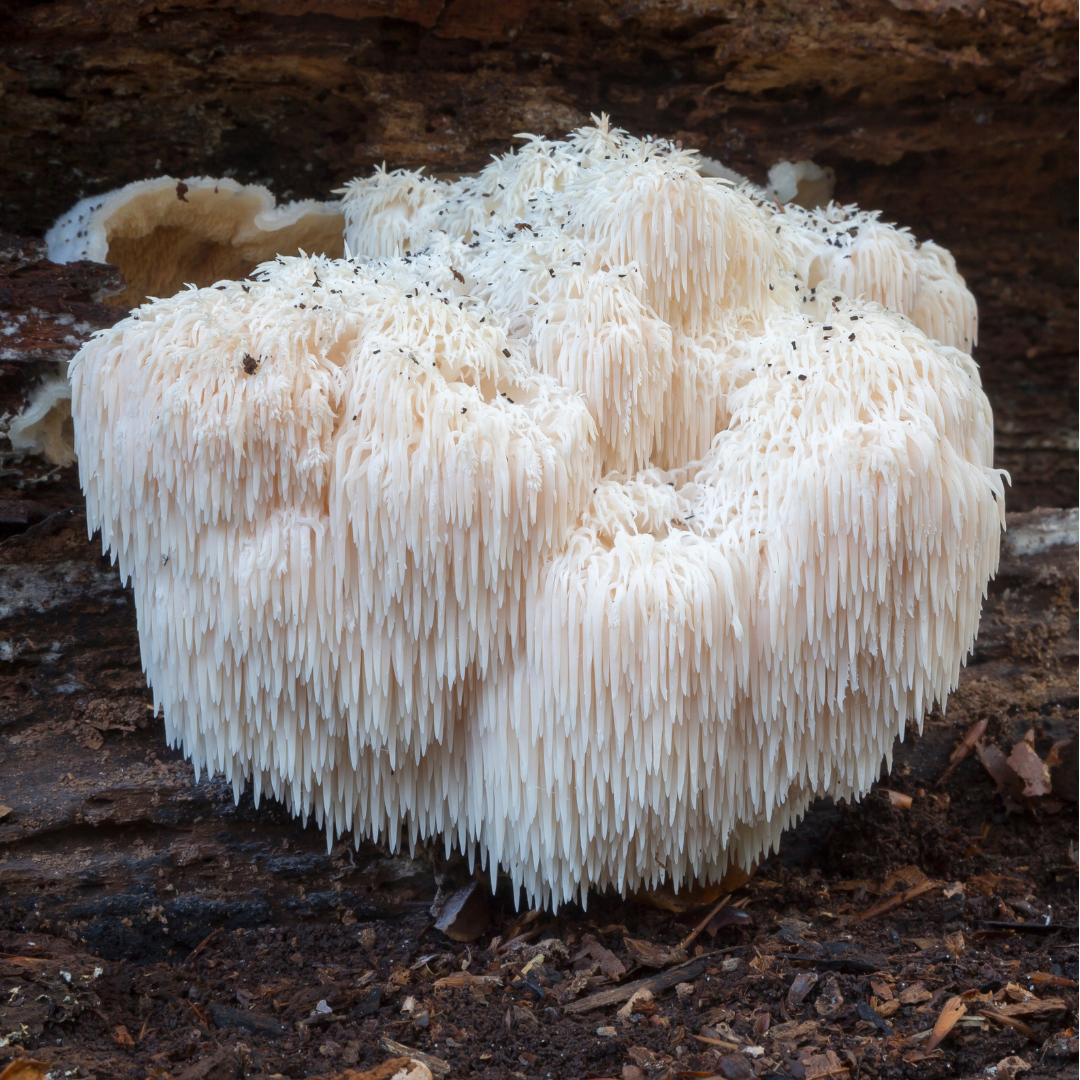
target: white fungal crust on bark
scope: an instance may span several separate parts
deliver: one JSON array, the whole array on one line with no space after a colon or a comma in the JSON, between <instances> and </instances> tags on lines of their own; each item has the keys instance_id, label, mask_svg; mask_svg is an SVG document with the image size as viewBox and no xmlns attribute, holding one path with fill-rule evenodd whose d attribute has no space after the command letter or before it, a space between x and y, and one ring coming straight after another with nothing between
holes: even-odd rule
<instances>
[{"instance_id":1,"label":"white fungal crust on bark","mask_svg":"<svg viewBox=\"0 0 1080 1080\"><path fill-rule=\"evenodd\" d=\"M71 365L76 444L90 522L135 588L145 669L169 732L196 764L273 794L335 835L376 836L393 846L437 837L510 874L532 903L558 903L600 888L718 879L730 864L759 860L817 796L858 797L870 787L904 727L955 688L997 560L1005 498L993 465L991 413L971 356L944 343L970 331L964 288L943 250L907 249L895 229L862 248L847 287L809 284L812 246L750 192L695 172L692 154L599 125L557 144L538 139L453 185L399 172L352 182L344 199L351 259L278 258L255 276L153 302L89 343ZM925 278L949 303L923 303L922 259L933 263Z\"/></svg>"}]
</instances>

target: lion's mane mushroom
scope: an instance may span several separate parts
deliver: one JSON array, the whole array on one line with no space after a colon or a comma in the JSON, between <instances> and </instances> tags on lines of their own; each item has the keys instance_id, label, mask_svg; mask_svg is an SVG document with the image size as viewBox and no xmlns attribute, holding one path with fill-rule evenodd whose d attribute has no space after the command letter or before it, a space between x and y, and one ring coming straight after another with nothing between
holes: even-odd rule
<instances>
[{"instance_id":1,"label":"lion's mane mushroom","mask_svg":"<svg viewBox=\"0 0 1080 1080\"><path fill-rule=\"evenodd\" d=\"M870 298L806 280L791 238L755 193L698 173L692 153L598 125L557 143L538 139L455 184L397 172L350 184L344 201L352 259L278 258L249 283L224 283L148 305L85 347L73 364L73 412L89 521L134 583L145 667L170 733L197 763L274 794L328 828L397 842L439 837L511 875L532 901L558 902L598 888L717 879L731 862L749 866L819 794L858 797L873 782L897 735L955 686L997 558L1004 503L1001 477L992 467L992 419L971 357ZM966 312L944 304L937 313L946 332L964 336ZM872 257L853 286L892 289L872 279Z\"/></svg>"}]
</instances>

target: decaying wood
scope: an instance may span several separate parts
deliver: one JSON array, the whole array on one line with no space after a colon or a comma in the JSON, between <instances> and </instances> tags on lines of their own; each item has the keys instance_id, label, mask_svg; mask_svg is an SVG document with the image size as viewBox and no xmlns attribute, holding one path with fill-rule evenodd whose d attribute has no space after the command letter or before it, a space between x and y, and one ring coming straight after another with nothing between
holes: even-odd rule
<instances>
[{"instance_id":1,"label":"decaying wood","mask_svg":"<svg viewBox=\"0 0 1080 1080\"><path fill-rule=\"evenodd\" d=\"M699 977L706 969L714 958L714 954L709 952L668 970L642 979L600 991L565 1006L565 1012L573 1014L579 1014L625 1001L641 990L647 990L655 994L671 988L682 982L689 982Z\"/></svg>"},{"instance_id":2,"label":"decaying wood","mask_svg":"<svg viewBox=\"0 0 1080 1080\"><path fill-rule=\"evenodd\" d=\"M195 4L170 0L28 0L0 8L0 69L5 115L0 142L0 229L38 235L80 198L153 176L223 176L268 184L279 198L329 198L334 188L381 163L455 174L480 167L523 132L557 136L603 110L632 131L675 137L761 182L776 161L810 159L836 170L836 199L873 209L952 249L978 298L981 320L979 360L996 416L997 464L1012 473L1011 510L1076 503L1075 187L1077 175L1075 5L1058 0L825 0L805 13L784 0L738 0L722 4L592 0L228 0ZM20 349L4 341L2 375L17 392Z\"/></svg>"}]
</instances>

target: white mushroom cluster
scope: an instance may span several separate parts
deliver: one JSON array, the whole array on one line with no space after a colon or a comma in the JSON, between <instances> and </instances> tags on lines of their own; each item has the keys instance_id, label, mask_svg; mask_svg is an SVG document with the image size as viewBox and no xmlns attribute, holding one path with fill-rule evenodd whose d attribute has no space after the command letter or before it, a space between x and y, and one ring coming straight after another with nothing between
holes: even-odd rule
<instances>
[{"instance_id":1,"label":"white mushroom cluster","mask_svg":"<svg viewBox=\"0 0 1080 1080\"><path fill-rule=\"evenodd\" d=\"M873 783L898 734L955 687L997 559L1004 504L1001 475L992 468L992 416L971 357L954 345L974 340L974 306L948 255L850 208L813 211L767 204L759 191L699 174L692 153L596 124L558 143L537 139L457 183L382 170L345 193L347 258L279 257L254 276L152 302L87 345L71 365L76 444L90 522L134 586L144 666L169 732L196 764L273 795L328 830L398 844L438 839L509 873L531 902L556 903L599 889L711 880L762 857L816 796L857 797Z\"/></svg>"}]
</instances>

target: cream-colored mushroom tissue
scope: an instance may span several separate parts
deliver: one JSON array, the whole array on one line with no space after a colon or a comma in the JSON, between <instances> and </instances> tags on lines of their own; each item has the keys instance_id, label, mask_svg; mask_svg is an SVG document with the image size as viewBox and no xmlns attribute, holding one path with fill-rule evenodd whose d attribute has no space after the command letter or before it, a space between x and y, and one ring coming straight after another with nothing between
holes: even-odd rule
<instances>
[{"instance_id":1,"label":"cream-colored mushroom tissue","mask_svg":"<svg viewBox=\"0 0 1080 1080\"><path fill-rule=\"evenodd\" d=\"M898 735L949 693L972 646L1004 519L1003 478L992 466L992 417L972 357L976 308L948 253L853 207L781 205L763 190L699 172L694 154L661 140L634 138L600 120L558 142L533 137L474 176L449 183L398 170L351 182L344 196L346 258L278 257L253 275L149 303L84 347L71 366L76 447L90 524L134 586L144 667L170 736L202 768L271 794L327 830L407 845L436 838L508 873L533 904L584 898L588 889L714 879L767 853L816 796L859 797L876 778Z\"/></svg>"}]
</instances>

